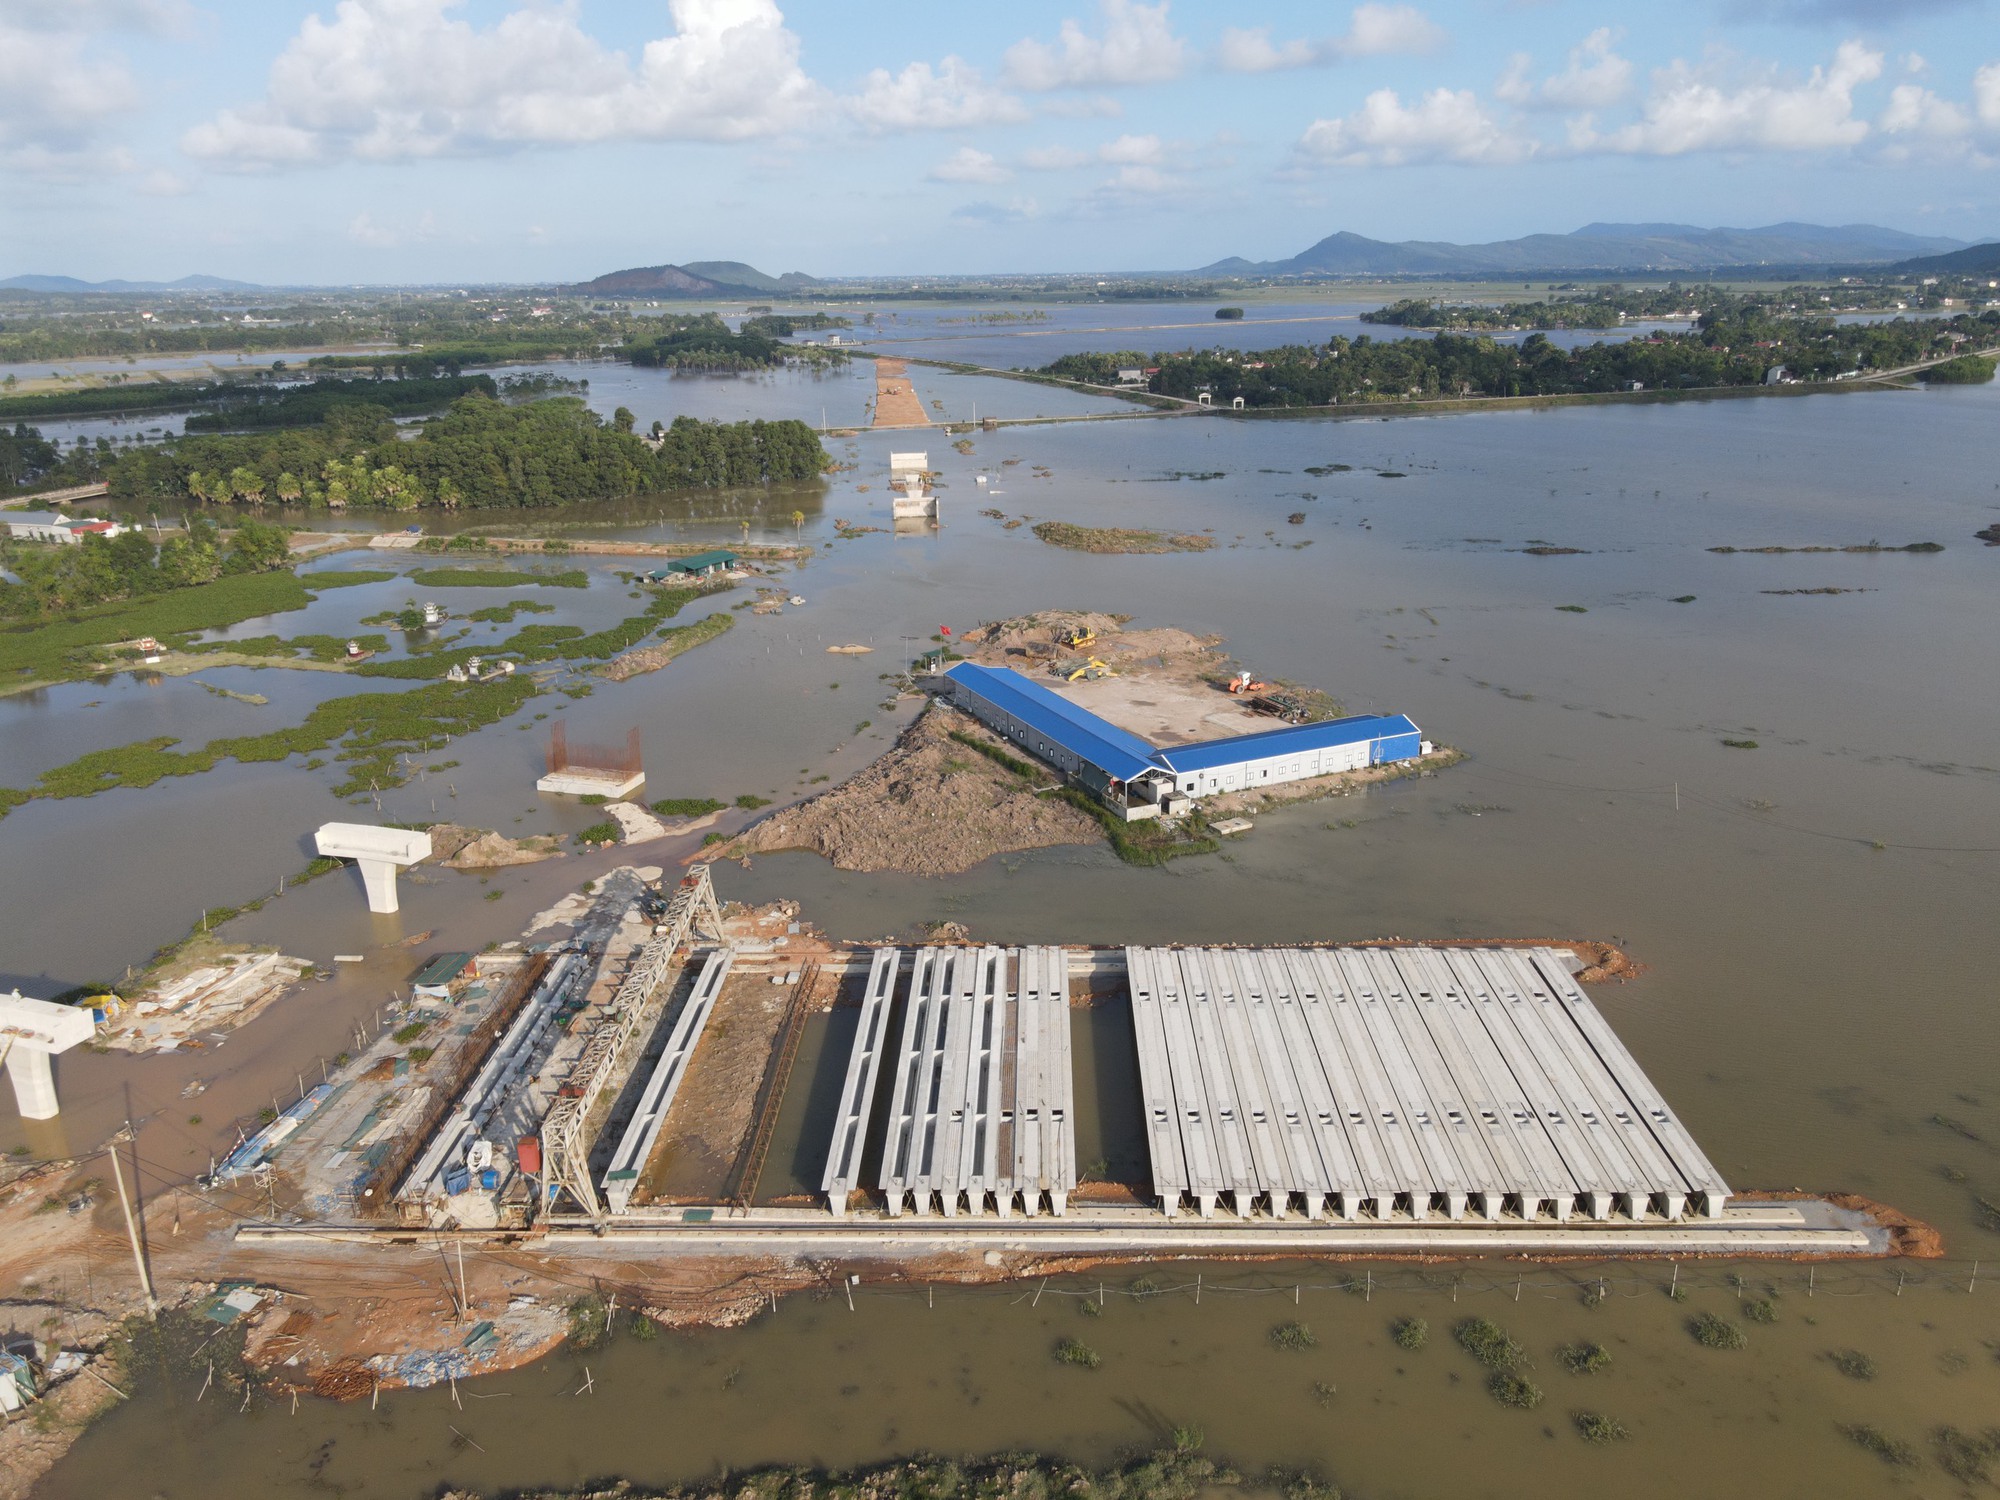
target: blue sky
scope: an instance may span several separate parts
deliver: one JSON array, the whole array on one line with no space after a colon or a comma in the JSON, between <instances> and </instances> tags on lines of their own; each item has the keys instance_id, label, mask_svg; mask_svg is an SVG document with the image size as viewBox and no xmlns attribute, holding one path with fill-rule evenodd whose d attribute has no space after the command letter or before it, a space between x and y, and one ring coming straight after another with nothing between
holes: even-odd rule
<instances>
[{"instance_id":1,"label":"blue sky","mask_svg":"<svg viewBox=\"0 0 2000 1500\"><path fill-rule=\"evenodd\" d=\"M1024 0L1004 6L756 0L0 0L0 271L164 279L198 271L275 284L575 279L630 265L721 258L824 274L1182 268L1233 255L1282 258L1333 231L1474 242L1613 219L1751 225L1786 219L1873 223L1969 239L2000 237L2000 4L1995 0L1690 0L1670 7L1541 0L1342 4Z\"/></svg>"}]
</instances>

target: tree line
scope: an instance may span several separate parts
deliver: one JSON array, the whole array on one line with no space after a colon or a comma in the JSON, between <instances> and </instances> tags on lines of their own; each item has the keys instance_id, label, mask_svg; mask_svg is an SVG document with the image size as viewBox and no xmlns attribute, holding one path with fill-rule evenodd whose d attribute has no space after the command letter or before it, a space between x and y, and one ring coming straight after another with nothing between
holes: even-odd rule
<instances>
[{"instance_id":1,"label":"tree line","mask_svg":"<svg viewBox=\"0 0 2000 1500\"><path fill-rule=\"evenodd\" d=\"M829 462L814 432L799 421L705 422L683 416L650 441L632 433L628 421L606 423L579 399L564 397L511 406L480 393L462 397L443 415L430 419L411 442L402 440L388 410L368 404L335 404L318 426L240 435L196 434L118 455L108 463L112 496L144 504L280 504L290 506L476 509L542 508L672 489L742 486L814 478Z\"/></svg>"},{"instance_id":2,"label":"tree line","mask_svg":"<svg viewBox=\"0 0 2000 1500\"><path fill-rule=\"evenodd\" d=\"M226 542L214 521L198 514L189 518L186 528L159 542L141 527L110 538L88 535L77 545L14 542L5 549L8 568L21 582L0 585L0 617L15 620L35 620L99 604L156 595L211 582L225 576L290 568L290 530L246 517L236 524Z\"/></svg>"},{"instance_id":3,"label":"tree line","mask_svg":"<svg viewBox=\"0 0 2000 1500\"><path fill-rule=\"evenodd\" d=\"M2000 310L1950 318L1839 325L1829 319L1781 316L1760 308L1733 307L1703 314L1695 330L1563 349L1538 332L1515 344L1487 336L1440 333L1432 338L1334 338L1322 346L1293 346L1261 351L1209 350L1147 355L1132 351L1065 356L1042 368L1043 374L1097 384L1113 384L1119 367L1154 367L1147 386L1152 392L1191 400L1204 391L1223 404L1241 395L1247 407L1288 407L1464 396L1502 397L1645 390L1686 390L1761 384L1778 367L1797 380L1828 380L1857 372L1896 368L1953 351L1955 338L1980 348L2000 340Z\"/></svg>"}]
</instances>

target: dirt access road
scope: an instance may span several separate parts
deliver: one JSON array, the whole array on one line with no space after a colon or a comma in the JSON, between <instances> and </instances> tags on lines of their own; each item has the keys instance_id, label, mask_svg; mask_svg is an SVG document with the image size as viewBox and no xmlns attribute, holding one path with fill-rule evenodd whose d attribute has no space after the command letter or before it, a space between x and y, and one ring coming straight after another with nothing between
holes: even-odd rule
<instances>
[{"instance_id":1,"label":"dirt access road","mask_svg":"<svg viewBox=\"0 0 2000 1500\"><path fill-rule=\"evenodd\" d=\"M907 375L907 364L901 359L878 357L876 364L877 391L872 426L876 428L928 427L932 424Z\"/></svg>"}]
</instances>

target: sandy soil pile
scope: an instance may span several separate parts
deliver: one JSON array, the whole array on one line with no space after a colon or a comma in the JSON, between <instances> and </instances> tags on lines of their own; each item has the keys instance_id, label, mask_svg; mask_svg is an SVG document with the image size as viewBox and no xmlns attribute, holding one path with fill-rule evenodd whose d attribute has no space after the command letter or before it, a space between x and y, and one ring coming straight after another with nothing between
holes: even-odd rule
<instances>
[{"instance_id":1,"label":"sandy soil pile","mask_svg":"<svg viewBox=\"0 0 2000 1500\"><path fill-rule=\"evenodd\" d=\"M505 837L496 832L447 823L433 826L428 830L432 843L434 861L454 870L489 869L535 862L562 855L561 839L547 835L535 835L516 840Z\"/></svg>"},{"instance_id":2,"label":"sandy soil pile","mask_svg":"<svg viewBox=\"0 0 2000 1500\"><path fill-rule=\"evenodd\" d=\"M955 730L996 746L1000 743L969 717L938 704L924 711L893 749L850 781L802 804L776 812L715 853L725 856L799 849L819 853L840 869L943 875L963 873L994 854L1061 844L1097 842L1103 836L1096 821L1063 801L1037 796L1008 770L950 736Z\"/></svg>"}]
</instances>

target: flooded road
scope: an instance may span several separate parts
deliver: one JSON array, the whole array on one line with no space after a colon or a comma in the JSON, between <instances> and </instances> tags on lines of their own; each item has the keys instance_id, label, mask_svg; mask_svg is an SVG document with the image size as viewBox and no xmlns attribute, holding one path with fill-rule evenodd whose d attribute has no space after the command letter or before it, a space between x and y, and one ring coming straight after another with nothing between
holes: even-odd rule
<instances>
[{"instance_id":1,"label":"flooded road","mask_svg":"<svg viewBox=\"0 0 2000 1500\"><path fill-rule=\"evenodd\" d=\"M1366 1496L1527 1495L1613 1485L1638 1495L1872 1493L1897 1474L1838 1430L1863 1423L1923 1449L1934 1426L1988 1427L2000 1405L2000 1292L1963 1274L1999 1254L2000 1096L1992 894L2000 850L2000 554L1971 535L2000 517L2000 387L1375 420L1178 420L973 433L967 455L940 433L830 440L847 463L796 533L820 552L789 579L807 605L739 626L659 673L531 708L450 748L458 768L381 794L384 819L444 815L513 833L568 830L589 819L532 792L546 708L587 740L644 731L651 796L794 796L877 755L897 726L876 679L957 627L1050 607L1101 609L1220 635L1247 667L1324 686L1353 711L1401 711L1470 760L1441 775L1266 815L1221 854L1144 871L1091 847L1006 856L955 880L841 873L805 855L717 869L725 899L795 898L831 934L870 939L950 918L995 942L1279 941L1389 937L1612 938L1649 970L1592 996L1734 1186L1859 1191L1938 1225L1953 1267L1896 1296L1894 1269L1780 1267L1746 1268L1751 1290L1776 1282L1778 1318L1736 1353L1697 1346L1685 1319L1738 1301L1722 1266L1695 1267L1689 1304L1665 1297L1666 1266L1624 1265L1604 1306L1552 1268L1474 1267L1451 1302L1451 1267L1376 1268L1390 1290L1330 1291L1350 1267L1270 1271L1271 1292L1112 1298L1099 1318L1029 1286L896 1295L865 1278L860 1301L798 1299L741 1330L623 1342L461 1389L385 1396L381 1407L219 1412L180 1390L116 1412L45 1483L52 1498L106 1493L143 1462L150 1492L420 1496L448 1483L495 1489L617 1473L652 1483L772 1462L852 1464L919 1450L1039 1449L1099 1461L1190 1421L1246 1471L1309 1461ZM0 971L35 988L119 973L211 906L272 890L339 805L295 760L15 811L0 828ZM301 993L206 1057L66 1059L64 1140L94 1142L131 1105L196 1165L216 1134L175 1097L190 1076L212 1081L214 1123L327 1047L406 975L390 956ZM433 929L426 951L514 937L538 906L617 860L611 853L406 886L400 915L370 919L345 875L286 894L237 930L317 961ZM0 785L106 740L90 714L140 729L125 679L4 707ZM235 669L201 676L274 699L254 711L179 681L155 691L166 733L235 734L353 681ZM634 504L593 517L593 534L792 540L791 501ZM1447 1332L1463 1309L1496 1319L1529 1348L1543 1407L1505 1410ZM1209 554L1102 558L1048 548L1019 519L1214 531ZM815 1182L813 1084L840 1043L838 1012L803 1052L766 1187ZM943 528L901 537L887 529L886 454L921 444L942 474ZM1095 1013L1078 1011L1079 1094L1118 1091ZM594 561L590 591L531 590L564 610L616 610L621 587ZM753 414L801 415L812 389L744 383ZM1605 1375L1568 1376L1554 1348L1587 1337L1613 1352ZM1569 1419L1586 1408L1622 1422L1630 1441L1591 1449ZM1388 1342L1390 1317L1427 1317L1431 1347L1408 1355ZM1073 1334L1103 1354L1096 1371L1052 1363L1053 1341ZM1311 1351L1275 1350L1269 1329L1296 1316L1318 1339ZM1929 543L1941 553L1710 550ZM0 1148L55 1149L15 1120L0 1102ZM923 398L970 406L952 377L916 371ZM1826 1356L1854 1347L1880 1367L1873 1381L1843 1376ZM982 380L981 410L1018 390L1026 414L1047 392ZM322 596L357 616L381 605L350 588ZM1175 1286L1198 1270L1175 1263L1146 1274ZM884 529L838 540L833 519ZM1912 1492L1947 1493L1931 1464ZM293 615L242 629L297 633Z\"/></svg>"}]
</instances>

